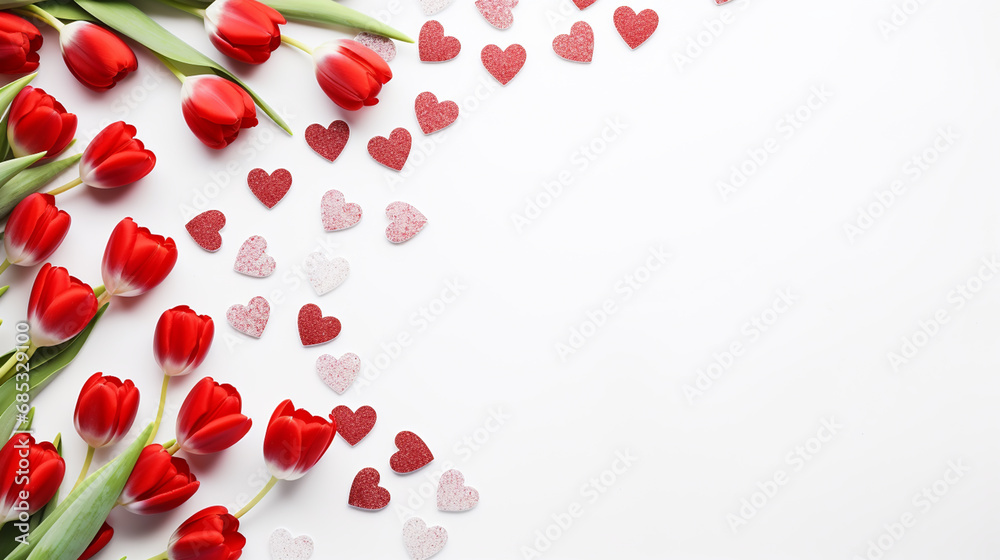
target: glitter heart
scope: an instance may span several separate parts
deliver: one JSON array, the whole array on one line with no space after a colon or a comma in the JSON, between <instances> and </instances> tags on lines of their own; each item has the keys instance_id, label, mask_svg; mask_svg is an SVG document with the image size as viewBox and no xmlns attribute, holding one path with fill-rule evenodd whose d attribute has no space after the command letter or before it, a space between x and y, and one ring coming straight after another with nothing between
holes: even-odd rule
<instances>
[{"instance_id":1,"label":"glitter heart","mask_svg":"<svg viewBox=\"0 0 1000 560\"><path fill-rule=\"evenodd\" d=\"M346 353L338 359L333 356L325 354L320 356L316 363L317 372L322 381L337 393L342 394L350 387L360 372L362 364L360 357L353 353Z\"/></svg>"},{"instance_id":2,"label":"glitter heart","mask_svg":"<svg viewBox=\"0 0 1000 560\"><path fill-rule=\"evenodd\" d=\"M423 229L427 222L427 218L413 206L407 203L398 201L389 204L386 209L386 214L390 221L385 233L388 240L393 243L402 243L412 238Z\"/></svg>"},{"instance_id":3,"label":"glitter heart","mask_svg":"<svg viewBox=\"0 0 1000 560\"><path fill-rule=\"evenodd\" d=\"M340 334L342 326L340 320L335 317L324 317L319 307L314 304L306 304L300 310L298 316L298 329L301 342L304 346L311 346L325 343L334 339Z\"/></svg>"},{"instance_id":4,"label":"glitter heart","mask_svg":"<svg viewBox=\"0 0 1000 560\"><path fill-rule=\"evenodd\" d=\"M450 60L456 57L461 49L461 43L455 37L445 36L443 26L435 20L430 20L423 25L420 31L418 42L419 59L424 62L441 62Z\"/></svg>"},{"instance_id":5,"label":"glitter heart","mask_svg":"<svg viewBox=\"0 0 1000 560\"><path fill-rule=\"evenodd\" d=\"M356 203L346 203L343 193L337 190L329 190L323 196L321 202L321 220L326 231L337 231L349 228L357 224L360 220L362 216L362 208Z\"/></svg>"},{"instance_id":6,"label":"glitter heart","mask_svg":"<svg viewBox=\"0 0 1000 560\"><path fill-rule=\"evenodd\" d=\"M409 155L412 139L410 134L405 128L395 128L388 138L377 136L371 139L368 144L368 151L372 158L379 163L397 171L403 168Z\"/></svg>"},{"instance_id":7,"label":"glitter heart","mask_svg":"<svg viewBox=\"0 0 1000 560\"><path fill-rule=\"evenodd\" d=\"M581 10L585 9L596 2L596 0L573 0L574 4Z\"/></svg>"},{"instance_id":8,"label":"glitter heart","mask_svg":"<svg viewBox=\"0 0 1000 560\"><path fill-rule=\"evenodd\" d=\"M235 271L248 276L260 278L266 277L274 272L276 265L275 260L266 254L267 242L263 237L255 235L247 239L241 247L238 253L234 267Z\"/></svg>"},{"instance_id":9,"label":"glitter heart","mask_svg":"<svg viewBox=\"0 0 1000 560\"><path fill-rule=\"evenodd\" d=\"M504 30L510 27L513 22L513 17L512 8L517 6L519 0L477 0L475 4L477 8L482 15L490 24L499 29Z\"/></svg>"},{"instance_id":10,"label":"glitter heart","mask_svg":"<svg viewBox=\"0 0 1000 560\"><path fill-rule=\"evenodd\" d=\"M287 194L292 182L292 177L289 171L285 169L278 169L269 174L261 168L255 168L249 172L247 179L248 184L252 193L269 209L274 207Z\"/></svg>"},{"instance_id":11,"label":"glitter heart","mask_svg":"<svg viewBox=\"0 0 1000 560\"><path fill-rule=\"evenodd\" d=\"M620 6L614 13L614 21L616 28L623 39L631 49L635 49L647 40L655 31L658 25L659 18L656 12L650 9L646 9L637 14L628 6Z\"/></svg>"},{"instance_id":12,"label":"glitter heart","mask_svg":"<svg viewBox=\"0 0 1000 560\"><path fill-rule=\"evenodd\" d=\"M588 63L592 61L594 46L594 37L592 29L586 22L580 21L572 25L570 34L557 36L553 41L552 46L557 55L567 60L577 62Z\"/></svg>"},{"instance_id":13,"label":"glitter heart","mask_svg":"<svg viewBox=\"0 0 1000 560\"><path fill-rule=\"evenodd\" d=\"M341 285L347 278L350 272L350 266L347 260L341 257L329 259L320 252L313 252L306 258L304 267L309 282L318 295L324 295Z\"/></svg>"},{"instance_id":14,"label":"glitter heart","mask_svg":"<svg viewBox=\"0 0 1000 560\"><path fill-rule=\"evenodd\" d=\"M307 560L312 557L314 550L314 544L312 539L307 536L301 536L294 538L289 531L282 529L276 529L269 538L269 549L272 560Z\"/></svg>"},{"instance_id":15,"label":"glitter heart","mask_svg":"<svg viewBox=\"0 0 1000 560\"><path fill-rule=\"evenodd\" d=\"M265 298L258 296L251 299L248 305L244 306L239 304L232 305L226 312L226 318L229 324L235 329L240 332L256 338L260 338L268 322L270 309L269 304Z\"/></svg>"},{"instance_id":16,"label":"glitter heart","mask_svg":"<svg viewBox=\"0 0 1000 560\"><path fill-rule=\"evenodd\" d=\"M354 507L367 510L379 510L385 508L390 501L391 497L388 490L378 485L380 481L380 475L376 469L368 467L358 472L353 481L348 500L348 504Z\"/></svg>"},{"instance_id":17,"label":"glitter heart","mask_svg":"<svg viewBox=\"0 0 1000 560\"><path fill-rule=\"evenodd\" d=\"M438 101L437 97L431 92L423 92L416 97L415 104L415 111L419 126L425 135L428 135L445 128L457 120L459 113L459 106L453 101Z\"/></svg>"},{"instance_id":18,"label":"glitter heart","mask_svg":"<svg viewBox=\"0 0 1000 560\"><path fill-rule=\"evenodd\" d=\"M454 0L420 0L420 6L422 11L425 16L431 16L441 11L452 3Z\"/></svg>"},{"instance_id":19,"label":"glitter heart","mask_svg":"<svg viewBox=\"0 0 1000 560\"><path fill-rule=\"evenodd\" d=\"M336 120L327 127L317 124L313 124L306 128L305 138L308 145L320 156L332 162L336 160L342 152L350 136L349 124L342 120Z\"/></svg>"},{"instance_id":20,"label":"glitter heart","mask_svg":"<svg viewBox=\"0 0 1000 560\"><path fill-rule=\"evenodd\" d=\"M355 413L348 407L343 405L339 405L332 410L331 417L336 421L337 431L351 446L355 445L368 435L374 426L377 418L376 411L370 406L361 406Z\"/></svg>"},{"instance_id":21,"label":"glitter heart","mask_svg":"<svg viewBox=\"0 0 1000 560\"><path fill-rule=\"evenodd\" d=\"M364 32L357 35L354 40L369 48L377 54L386 62L390 62L395 58L397 51L395 44L390 38L370 33Z\"/></svg>"},{"instance_id":22,"label":"glitter heart","mask_svg":"<svg viewBox=\"0 0 1000 560\"><path fill-rule=\"evenodd\" d=\"M426 524L422 519L414 517L408 520L404 525L402 533L404 545L408 553L413 560L426 560L441 551L448 539L447 531L442 527L438 526L427 528Z\"/></svg>"},{"instance_id":23,"label":"glitter heart","mask_svg":"<svg viewBox=\"0 0 1000 560\"><path fill-rule=\"evenodd\" d=\"M507 85L520 71L526 62L526 52L523 46L516 44L510 45L506 50L502 50L496 45L490 44L483 48L481 55L481 61L489 73L502 85Z\"/></svg>"},{"instance_id":24,"label":"glitter heart","mask_svg":"<svg viewBox=\"0 0 1000 560\"><path fill-rule=\"evenodd\" d=\"M451 469L442 474L439 481L437 496L437 506L440 511L457 512L466 511L475 507L479 501L479 492L475 489L464 485L464 475L459 470Z\"/></svg>"},{"instance_id":25,"label":"glitter heart","mask_svg":"<svg viewBox=\"0 0 1000 560\"><path fill-rule=\"evenodd\" d=\"M422 439L412 432L408 431L402 431L397 434L394 441L398 451L390 457L390 466L393 471L400 474L406 474L417 470L429 464L433 459L433 455Z\"/></svg>"},{"instance_id":26,"label":"glitter heart","mask_svg":"<svg viewBox=\"0 0 1000 560\"><path fill-rule=\"evenodd\" d=\"M219 230L226 225L226 219L224 214L217 210L209 210L196 216L184 226L195 242L203 249L210 252L216 252L221 248L222 240Z\"/></svg>"}]
</instances>

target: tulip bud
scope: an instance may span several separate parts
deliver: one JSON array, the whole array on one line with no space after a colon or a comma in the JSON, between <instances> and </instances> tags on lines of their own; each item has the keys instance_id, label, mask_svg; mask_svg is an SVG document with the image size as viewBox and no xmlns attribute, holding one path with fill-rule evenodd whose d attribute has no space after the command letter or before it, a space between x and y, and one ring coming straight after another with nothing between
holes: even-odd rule
<instances>
[{"instance_id":1,"label":"tulip bud","mask_svg":"<svg viewBox=\"0 0 1000 560\"><path fill-rule=\"evenodd\" d=\"M317 81L328 97L342 108L353 111L363 107L377 104L382 85L392 79L392 73L387 63L373 50L354 40L341 39L325 43L316 48L313 53Z\"/></svg>"},{"instance_id":2,"label":"tulip bud","mask_svg":"<svg viewBox=\"0 0 1000 560\"><path fill-rule=\"evenodd\" d=\"M65 464L53 444L48 442L36 443L32 435L25 433L15 433L0 451L0 524L17 519L23 510L29 515L37 512L50 501L58 490L65 473ZM24 469L22 462L28 465Z\"/></svg>"},{"instance_id":3,"label":"tulip bud","mask_svg":"<svg viewBox=\"0 0 1000 560\"><path fill-rule=\"evenodd\" d=\"M247 540L239 532L239 520L228 512L226 508L221 506L212 506L199 511L183 522L170 538L167 553L168 560L237 560L241 555Z\"/></svg>"},{"instance_id":4,"label":"tulip bud","mask_svg":"<svg viewBox=\"0 0 1000 560\"><path fill-rule=\"evenodd\" d=\"M225 55L246 63L257 64L264 63L281 43L281 36L278 25L286 23L285 18L276 10L256 0L215 0L205 10L204 23L210 39L214 46Z\"/></svg>"},{"instance_id":5,"label":"tulip bud","mask_svg":"<svg viewBox=\"0 0 1000 560\"><path fill-rule=\"evenodd\" d=\"M132 297L143 294L161 283L171 271L176 263L177 257L176 245L172 239L153 234L146 227L139 227L132 219L127 217L116 226L109 239L102 262L102 276L106 290L112 296Z\"/></svg>"},{"instance_id":6,"label":"tulip bud","mask_svg":"<svg viewBox=\"0 0 1000 560\"><path fill-rule=\"evenodd\" d=\"M136 128L121 121L109 125L96 135L84 151L80 163L80 178L84 184L95 188L106 189L116 188L136 182L151 172L156 162L155 154L144 147L143 143L135 138Z\"/></svg>"},{"instance_id":7,"label":"tulip bud","mask_svg":"<svg viewBox=\"0 0 1000 560\"><path fill-rule=\"evenodd\" d=\"M27 313L27 319L31 329L30 334L32 345L39 347L55 346L72 338L83 330L98 311L98 302L93 290L90 286L74 277L70 276L65 268L52 266L47 262L39 271L35 279L29 298Z\"/></svg>"},{"instance_id":8,"label":"tulip bud","mask_svg":"<svg viewBox=\"0 0 1000 560\"><path fill-rule=\"evenodd\" d=\"M0 73L7 74L21 74L35 71L39 65L38 51L42 44L43 38L36 26L24 19L7 12L0 12Z\"/></svg>"},{"instance_id":9,"label":"tulip bud","mask_svg":"<svg viewBox=\"0 0 1000 560\"><path fill-rule=\"evenodd\" d=\"M249 431L252 421L241 413L242 402L239 394L233 386L226 384L221 385L208 376L194 386L181 406L176 425L177 442L181 449L187 452L197 454L209 454L218 452L231 447Z\"/></svg>"},{"instance_id":10,"label":"tulip bud","mask_svg":"<svg viewBox=\"0 0 1000 560\"><path fill-rule=\"evenodd\" d=\"M139 402L139 392L131 380L122 381L112 376L104 376L98 371L86 381L78 398L74 414L74 421L77 432L88 445L96 449L117 443L130 429L136 416Z\"/></svg>"},{"instance_id":11,"label":"tulip bud","mask_svg":"<svg viewBox=\"0 0 1000 560\"><path fill-rule=\"evenodd\" d=\"M207 146L214 149L223 149L237 139L240 129L253 127L258 124L255 105L251 97L243 88L231 81L214 75L198 75L186 77L181 91L182 103L182 112L186 122L194 134Z\"/></svg>"},{"instance_id":12,"label":"tulip bud","mask_svg":"<svg viewBox=\"0 0 1000 560\"><path fill-rule=\"evenodd\" d=\"M322 457L330 445L336 432L336 424L321 417L315 416L303 409L296 409L290 400L285 400L276 409L272 415L264 439L264 457L270 472L275 478L283 480L295 480L306 474Z\"/></svg>"},{"instance_id":13,"label":"tulip bud","mask_svg":"<svg viewBox=\"0 0 1000 560\"><path fill-rule=\"evenodd\" d=\"M90 544L77 560L87 560L94 556L108 544L114 535L114 529L105 521Z\"/></svg>"},{"instance_id":14,"label":"tulip bud","mask_svg":"<svg viewBox=\"0 0 1000 560\"><path fill-rule=\"evenodd\" d=\"M57 208L53 194L33 193L24 198L11 212L4 231L3 243L6 251L6 258L11 264L27 267L33 266L48 259L63 241L69 229L71 221L69 214Z\"/></svg>"},{"instance_id":15,"label":"tulip bud","mask_svg":"<svg viewBox=\"0 0 1000 560\"><path fill-rule=\"evenodd\" d=\"M7 131L8 141L15 158L42 152L47 152L41 162L56 158L71 142L76 133L77 121L76 115L67 112L61 103L41 89L26 85L14 99L9 109Z\"/></svg>"},{"instance_id":16,"label":"tulip bud","mask_svg":"<svg viewBox=\"0 0 1000 560\"><path fill-rule=\"evenodd\" d=\"M104 91L111 88L128 74L137 69L137 59L129 46L114 33L96 24L86 21L75 21L60 28L60 45L64 60L69 70L80 83L95 91Z\"/></svg>"},{"instance_id":17,"label":"tulip bud","mask_svg":"<svg viewBox=\"0 0 1000 560\"><path fill-rule=\"evenodd\" d=\"M181 305L164 312L158 321L154 334L154 357L166 376L179 376L188 374L204 361L211 346L214 335L214 322L209 315L199 315L186 305Z\"/></svg>"},{"instance_id":18,"label":"tulip bud","mask_svg":"<svg viewBox=\"0 0 1000 560\"><path fill-rule=\"evenodd\" d=\"M189 499L196 491L200 484L190 470L186 461L182 458L171 456L160 444L150 444L143 449L131 474L118 500L118 504L136 514L156 514L174 509Z\"/></svg>"}]
</instances>

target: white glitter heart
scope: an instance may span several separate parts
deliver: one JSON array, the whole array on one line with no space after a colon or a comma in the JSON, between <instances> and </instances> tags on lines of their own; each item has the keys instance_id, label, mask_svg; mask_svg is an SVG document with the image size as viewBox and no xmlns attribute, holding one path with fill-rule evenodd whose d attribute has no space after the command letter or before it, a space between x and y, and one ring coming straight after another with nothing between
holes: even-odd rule
<instances>
[{"instance_id":1,"label":"white glitter heart","mask_svg":"<svg viewBox=\"0 0 1000 560\"><path fill-rule=\"evenodd\" d=\"M248 276L260 278L266 277L274 272L276 265L275 260L270 256L266 254L267 244L266 240L260 236L254 235L247 239L239 250L234 266L235 271Z\"/></svg>"},{"instance_id":2,"label":"white glitter heart","mask_svg":"<svg viewBox=\"0 0 1000 560\"><path fill-rule=\"evenodd\" d=\"M314 544L312 539L307 536L300 536L294 539L290 532L285 529L277 529L272 534L269 540L269 549L272 560L308 560L312 557L314 550Z\"/></svg>"},{"instance_id":3,"label":"white glitter heart","mask_svg":"<svg viewBox=\"0 0 1000 560\"><path fill-rule=\"evenodd\" d=\"M305 264L308 280L318 295L324 295L341 285L347 278L350 272L350 266L348 261L340 256L329 260L321 252L314 252L307 257Z\"/></svg>"},{"instance_id":4,"label":"white glitter heart","mask_svg":"<svg viewBox=\"0 0 1000 560\"><path fill-rule=\"evenodd\" d=\"M316 362L317 373L324 383L339 394L343 394L354 381L360 372L362 363L360 357L353 353L346 353L338 359L328 354L321 355Z\"/></svg>"},{"instance_id":5,"label":"white glitter heart","mask_svg":"<svg viewBox=\"0 0 1000 560\"><path fill-rule=\"evenodd\" d=\"M447 532L443 527L437 526L428 528L422 519L414 517L408 520L404 525L402 534L404 545L408 553L413 560L426 560L441 551L447 541Z\"/></svg>"},{"instance_id":6,"label":"white glitter heart","mask_svg":"<svg viewBox=\"0 0 1000 560\"><path fill-rule=\"evenodd\" d=\"M464 484L464 477L462 473L454 468L441 474L437 495L437 508L442 511L457 512L466 511L475 507L479 501L479 492L475 489Z\"/></svg>"},{"instance_id":7,"label":"white glitter heart","mask_svg":"<svg viewBox=\"0 0 1000 560\"><path fill-rule=\"evenodd\" d=\"M420 0L420 6L422 11L425 16L431 16L441 11L452 3L454 0Z\"/></svg>"},{"instance_id":8,"label":"white glitter heart","mask_svg":"<svg viewBox=\"0 0 1000 560\"><path fill-rule=\"evenodd\" d=\"M354 40L362 44L370 49L380 56L387 63L392 61L395 57L397 52L395 44L391 39L371 33L364 32L357 35Z\"/></svg>"}]
</instances>

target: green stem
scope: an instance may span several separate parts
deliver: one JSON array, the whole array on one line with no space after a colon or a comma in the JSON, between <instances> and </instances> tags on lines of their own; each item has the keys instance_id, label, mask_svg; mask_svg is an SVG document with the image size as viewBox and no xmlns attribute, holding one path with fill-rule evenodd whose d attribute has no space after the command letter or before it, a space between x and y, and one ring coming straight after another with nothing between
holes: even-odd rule
<instances>
[{"instance_id":1,"label":"green stem","mask_svg":"<svg viewBox=\"0 0 1000 560\"><path fill-rule=\"evenodd\" d=\"M46 193L54 196L65 192L83 183L82 178L78 177L71 181Z\"/></svg>"},{"instance_id":2,"label":"green stem","mask_svg":"<svg viewBox=\"0 0 1000 560\"><path fill-rule=\"evenodd\" d=\"M299 49L308 54L313 55L313 49L304 43L298 40L292 38L282 33L281 37L281 41L289 45Z\"/></svg>"},{"instance_id":3,"label":"green stem","mask_svg":"<svg viewBox=\"0 0 1000 560\"><path fill-rule=\"evenodd\" d=\"M170 380L170 376L164 374L162 383L158 409L154 422L152 431L146 443L147 446L152 443L156 435L161 422L164 410L168 385Z\"/></svg>"},{"instance_id":4,"label":"green stem","mask_svg":"<svg viewBox=\"0 0 1000 560\"><path fill-rule=\"evenodd\" d=\"M183 84L186 80L187 76L176 67L171 61L160 55L154 52L153 53L168 70Z\"/></svg>"},{"instance_id":5,"label":"green stem","mask_svg":"<svg viewBox=\"0 0 1000 560\"><path fill-rule=\"evenodd\" d=\"M279 479L273 476L261 490L252 500L237 512L234 516L238 519L240 518L253 508L277 483Z\"/></svg>"},{"instance_id":6,"label":"green stem","mask_svg":"<svg viewBox=\"0 0 1000 560\"><path fill-rule=\"evenodd\" d=\"M163 446L168 453L168 454L173 455L180 450L180 444L175 440L171 440L171 441L163 444Z\"/></svg>"},{"instance_id":7,"label":"green stem","mask_svg":"<svg viewBox=\"0 0 1000 560\"><path fill-rule=\"evenodd\" d=\"M0 369L0 385L1 385L14 376L15 370L14 366L17 362L18 351L15 351L4 365ZM30 341L26 353L29 361L37 349L33 341Z\"/></svg>"},{"instance_id":8,"label":"green stem","mask_svg":"<svg viewBox=\"0 0 1000 560\"><path fill-rule=\"evenodd\" d=\"M61 31L65 24L44 10L34 5L28 5L16 11L35 16L57 30Z\"/></svg>"},{"instance_id":9,"label":"green stem","mask_svg":"<svg viewBox=\"0 0 1000 560\"><path fill-rule=\"evenodd\" d=\"M93 460L95 452L95 448L89 445L84 461L81 472L70 493L76 489L86 478L88 472Z\"/></svg>"},{"instance_id":10,"label":"green stem","mask_svg":"<svg viewBox=\"0 0 1000 560\"><path fill-rule=\"evenodd\" d=\"M165 551L148 559L149 560L168 560L168 555L167 551Z\"/></svg>"},{"instance_id":11,"label":"green stem","mask_svg":"<svg viewBox=\"0 0 1000 560\"><path fill-rule=\"evenodd\" d=\"M4 260L0 265L0 274L1 274L9 267L11 263L8 259L4 259Z\"/></svg>"},{"instance_id":12,"label":"green stem","mask_svg":"<svg viewBox=\"0 0 1000 560\"><path fill-rule=\"evenodd\" d=\"M160 2L164 4L189 14L203 19L205 16L205 10L181 3L170 0L160 0Z\"/></svg>"},{"instance_id":13,"label":"green stem","mask_svg":"<svg viewBox=\"0 0 1000 560\"><path fill-rule=\"evenodd\" d=\"M101 307L111 299L112 295L111 293L105 290L97 296L98 307Z\"/></svg>"}]
</instances>

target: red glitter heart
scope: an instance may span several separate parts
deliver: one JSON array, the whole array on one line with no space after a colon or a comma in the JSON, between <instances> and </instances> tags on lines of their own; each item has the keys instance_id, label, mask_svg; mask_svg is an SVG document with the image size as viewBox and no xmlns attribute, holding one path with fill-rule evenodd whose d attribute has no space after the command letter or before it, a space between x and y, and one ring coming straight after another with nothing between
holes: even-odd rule
<instances>
[{"instance_id":1,"label":"red glitter heart","mask_svg":"<svg viewBox=\"0 0 1000 560\"><path fill-rule=\"evenodd\" d=\"M585 22L581 21L572 25L570 34L559 35L553 41L552 46L557 55L567 60L577 62L588 63L592 61L594 46L594 38L593 31L590 25Z\"/></svg>"},{"instance_id":2,"label":"red glitter heart","mask_svg":"<svg viewBox=\"0 0 1000 560\"><path fill-rule=\"evenodd\" d=\"M434 459L433 455L422 439L412 432L408 431L401 431L395 438L395 445L400 450L390 457L390 466L393 471L400 474L406 474L417 470L427 465Z\"/></svg>"},{"instance_id":3,"label":"red glitter heart","mask_svg":"<svg viewBox=\"0 0 1000 560\"><path fill-rule=\"evenodd\" d=\"M647 40L655 31L658 25L659 18L656 12L650 9L646 9L637 14L629 7L621 6L614 12L614 22L617 29L622 38L631 49L635 49Z\"/></svg>"},{"instance_id":4,"label":"red glitter heart","mask_svg":"<svg viewBox=\"0 0 1000 560\"><path fill-rule=\"evenodd\" d=\"M391 497L387 489L379 486L380 475L376 469L368 467L358 472L353 481L348 500L348 504L354 507L369 510L379 510L385 508L390 501Z\"/></svg>"},{"instance_id":5,"label":"red glitter heart","mask_svg":"<svg viewBox=\"0 0 1000 560\"><path fill-rule=\"evenodd\" d=\"M379 163L397 171L403 168L409 155L412 139L410 133L404 128L395 128L388 138L377 136L371 139L368 144L368 151L372 158Z\"/></svg>"},{"instance_id":6,"label":"red glitter heart","mask_svg":"<svg viewBox=\"0 0 1000 560\"><path fill-rule=\"evenodd\" d=\"M423 92L417 96L415 103L415 112L419 125L425 136L445 128L457 120L459 113L459 106L453 101L438 101L437 97L431 92Z\"/></svg>"},{"instance_id":7,"label":"red glitter heart","mask_svg":"<svg viewBox=\"0 0 1000 560\"><path fill-rule=\"evenodd\" d=\"M261 168L255 168L248 173L247 182L253 194L269 209L274 207L287 193L290 188L292 181L292 176L288 170L280 168L269 174Z\"/></svg>"},{"instance_id":8,"label":"red glitter heart","mask_svg":"<svg viewBox=\"0 0 1000 560\"><path fill-rule=\"evenodd\" d=\"M337 159L345 147L350 135L349 125L344 120L336 120L327 127L317 124L313 124L306 128L305 138L308 145L320 156L332 162Z\"/></svg>"},{"instance_id":9,"label":"red glitter heart","mask_svg":"<svg viewBox=\"0 0 1000 560\"><path fill-rule=\"evenodd\" d=\"M348 406L340 405L334 408L330 416L335 422L337 427L337 431L351 446L355 445L368 435L374 426L377 418L376 412L371 406L363 406L359 408L354 413Z\"/></svg>"},{"instance_id":10,"label":"red glitter heart","mask_svg":"<svg viewBox=\"0 0 1000 560\"><path fill-rule=\"evenodd\" d=\"M524 65L526 60L526 52L524 47L518 44L512 44L506 50L502 50L496 45L490 44L482 49L481 56L482 63L489 73L502 85L506 85L517 75Z\"/></svg>"},{"instance_id":11,"label":"red glitter heart","mask_svg":"<svg viewBox=\"0 0 1000 560\"><path fill-rule=\"evenodd\" d=\"M443 62L455 58L461 50L461 42L454 37L445 36L443 27L437 20L430 20L423 25L420 32L418 41L419 59L424 62Z\"/></svg>"},{"instance_id":12,"label":"red glitter heart","mask_svg":"<svg viewBox=\"0 0 1000 560\"><path fill-rule=\"evenodd\" d=\"M596 2L596 0L573 0L574 4L581 10L583 10L590 6Z\"/></svg>"},{"instance_id":13,"label":"red glitter heart","mask_svg":"<svg viewBox=\"0 0 1000 560\"><path fill-rule=\"evenodd\" d=\"M340 320L334 317L324 317L320 308L314 304L306 304L300 310L298 316L298 329L301 342L305 347L325 343L334 339L340 334L342 326Z\"/></svg>"},{"instance_id":14,"label":"red glitter heart","mask_svg":"<svg viewBox=\"0 0 1000 560\"><path fill-rule=\"evenodd\" d=\"M209 210L196 216L184 226L196 243L205 250L211 252L216 252L221 248L222 240L219 230L226 225L226 220L225 216L221 211L215 210Z\"/></svg>"}]
</instances>

